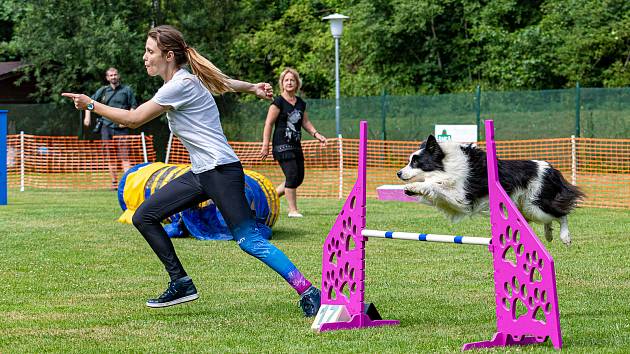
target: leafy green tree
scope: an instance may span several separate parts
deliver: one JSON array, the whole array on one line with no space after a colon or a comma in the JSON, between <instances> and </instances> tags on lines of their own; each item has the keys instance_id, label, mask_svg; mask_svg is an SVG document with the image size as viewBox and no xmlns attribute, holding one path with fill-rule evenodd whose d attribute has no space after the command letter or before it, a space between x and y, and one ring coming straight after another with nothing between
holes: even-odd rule
<instances>
[{"instance_id":1,"label":"leafy green tree","mask_svg":"<svg viewBox=\"0 0 630 354\"><path fill-rule=\"evenodd\" d=\"M58 0L46 1L32 1L23 2L24 15L21 21L16 27L13 41L23 59L28 65L24 71L36 80L38 87L38 96L40 100L60 100L59 93L66 91L73 91L91 93L99 86L104 84L104 74L106 69L112 65L118 68L125 82L134 84L146 79L142 62L144 33L149 17L150 7L146 6L146 1L130 0L124 2L83 0L71 1ZM143 85L135 88L141 96L145 96L150 85Z\"/></svg>"},{"instance_id":2,"label":"leafy green tree","mask_svg":"<svg viewBox=\"0 0 630 354\"><path fill-rule=\"evenodd\" d=\"M395 95L430 94L472 91L476 85L497 90L570 88L579 80L583 86L630 86L630 3L626 0L501 0L485 1L463 0L177 0L129 0L124 2L109 0L4 0L0 5L0 60L23 60L30 65L24 70L37 82L39 100L59 100L58 93L67 90L91 93L104 82L104 71L110 66L118 67L125 82L133 87L142 99L148 99L161 84L159 77L147 80L141 57L147 30L153 25L165 23L178 27L192 45L230 76L246 80L275 82L280 71L287 66L295 67L304 77L303 95L312 98L334 98L334 43L323 17L336 11L352 17L345 23L341 46L341 72L342 96L379 96L384 90ZM217 101L228 112L241 97L237 95L226 95Z\"/></svg>"},{"instance_id":3,"label":"leafy green tree","mask_svg":"<svg viewBox=\"0 0 630 354\"><path fill-rule=\"evenodd\" d=\"M555 55L552 68L555 75L565 78L571 87L578 81L584 86L597 87L608 86L617 87L630 85L630 2L623 0L608 0L604 1L588 0L578 2L566 0L556 0L545 4L545 16L541 22L541 27L546 29L549 37L557 38L552 49Z\"/></svg>"},{"instance_id":4,"label":"leafy green tree","mask_svg":"<svg viewBox=\"0 0 630 354\"><path fill-rule=\"evenodd\" d=\"M332 38L328 31L328 24L321 21L324 16L333 12L331 8L338 2L332 1L316 1L298 0L288 3L278 2L280 6L274 11L269 12L262 27L256 31L243 32L235 38L229 54L230 65L245 76L257 78L274 83L282 70L288 66L296 68L301 74L304 85L302 89L304 95L308 97L327 97L331 91L331 85L334 81L334 52Z\"/></svg>"},{"instance_id":5,"label":"leafy green tree","mask_svg":"<svg viewBox=\"0 0 630 354\"><path fill-rule=\"evenodd\" d=\"M24 13L22 2L18 0L3 0L0 4L0 61L15 61L20 59L15 43L13 43L12 39L14 35L14 29L16 24L20 23Z\"/></svg>"},{"instance_id":6,"label":"leafy green tree","mask_svg":"<svg viewBox=\"0 0 630 354\"><path fill-rule=\"evenodd\" d=\"M344 68L348 70L351 77L344 81L344 91L352 95L359 95L363 92L369 95L378 95L384 89L393 94L419 94L447 92L451 90L452 82L457 80L461 74L461 62L456 54L459 50L459 42L452 40L461 36L461 29L450 22L461 17L461 6L455 1L443 1L433 0L420 2L411 0L381 1L360 0L347 9L351 17L344 40Z\"/></svg>"}]
</instances>

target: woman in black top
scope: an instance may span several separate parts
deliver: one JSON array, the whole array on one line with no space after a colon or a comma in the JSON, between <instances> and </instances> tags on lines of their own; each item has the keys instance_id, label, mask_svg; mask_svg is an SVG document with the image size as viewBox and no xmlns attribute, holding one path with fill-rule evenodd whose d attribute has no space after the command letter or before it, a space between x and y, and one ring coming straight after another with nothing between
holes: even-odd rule
<instances>
[{"instance_id":1,"label":"woman in black top","mask_svg":"<svg viewBox=\"0 0 630 354\"><path fill-rule=\"evenodd\" d=\"M273 136L273 146L272 151L274 159L278 162L285 176L285 181L276 187L279 196L286 195L289 208L288 217L302 217L297 207L296 189L302 184L304 177L304 158L301 146L301 131L302 127L325 146L327 142L327 138L317 131L308 118L306 110L306 102L296 95L301 86L301 82L298 72L292 68L287 68L280 74L279 85L281 89L281 95L275 98L268 111L263 133L263 141L260 155L263 160L268 156L272 129L275 124Z\"/></svg>"}]
</instances>

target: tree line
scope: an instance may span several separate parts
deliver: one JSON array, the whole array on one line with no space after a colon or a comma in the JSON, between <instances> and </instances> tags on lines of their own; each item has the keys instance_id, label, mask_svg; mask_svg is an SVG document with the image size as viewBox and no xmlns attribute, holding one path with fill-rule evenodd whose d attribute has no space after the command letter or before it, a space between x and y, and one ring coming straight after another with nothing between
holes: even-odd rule
<instances>
[{"instance_id":1,"label":"tree line","mask_svg":"<svg viewBox=\"0 0 630 354\"><path fill-rule=\"evenodd\" d=\"M301 72L304 83L302 95L308 98L334 98L334 43L324 16L337 12L348 16L341 41L341 96L375 96L386 92L392 95L429 95L446 93L471 92L479 84L487 90L537 90L573 87L578 82L584 87L630 87L630 2L626 0L487 0L203 0L3 0L0 4L0 61L21 60L27 64L22 70L37 83L37 99L44 102L59 100L58 93L66 91L93 93L104 81L104 71L111 66L118 67L124 82L133 87L141 100L148 100L161 84L159 78L147 79L142 60L147 30L157 24L169 24L181 29L188 42L230 76L251 81L266 81L277 85L277 75L288 65ZM228 106L238 98L224 98Z\"/></svg>"}]
</instances>

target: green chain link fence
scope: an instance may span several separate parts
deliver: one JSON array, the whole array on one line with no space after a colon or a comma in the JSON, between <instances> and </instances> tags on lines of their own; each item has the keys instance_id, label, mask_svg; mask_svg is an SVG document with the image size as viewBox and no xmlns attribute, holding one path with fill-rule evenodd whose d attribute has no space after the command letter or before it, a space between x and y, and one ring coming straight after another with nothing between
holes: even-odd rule
<instances>
[{"instance_id":1,"label":"green chain link fence","mask_svg":"<svg viewBox=\"0 0 630 354\"><path fill-rule=\"evenodd\" d=\"M364 97L341 97L341 127L343 136L347 138L358 138L359 120L368 120L370 129L369 136L373 139L386 140L419 141L434 131L434 124L476 124L480 127L483 119L494 119L497 136L504 140L542 139L574 136L597 138L630 138L630 88L581 88L577 85L575 89L507 92L486 92L478 88L475 92L432 96L391 96L384 93L380 96ZM87 129L81 126L81 114L68 105L57 106L52 104L6 105L0 107L8 110L9 134L24 132L37 135L77 135L83 138L97 138ZM230 141L260 141L269 101L234 103L227 108L222 104L224 130ZM335 99L310 99L306 98L309 117L320 132L329 137L335 137ZM153 135L159 159L168 139L168 130L164 118L155 120L140 129L147 134ZM480 141L484 139L483 129L478 129Z\"/></svg>"},{"instance_id":2,"label":"green chain link fence","mask_svg":"<svg viewBox=\"0 0 630 354\"><path fill-rule=\"evenodd\" d=\"M371 97L345 97L341 99L341 127L343 136L347 138L358 138L359 120L368 120L370 128L369 138L383 140L422 140L432 133L436 124L476 124L480 127L483 119L494 119L497 136L504 140L518 140L568 137L572 136L594 138L630 138L630 88L611 89L581 88L574 89L507 92L484 92L480 90L474 93L450 94L435 96L390 96L385 94ZM239 105L232 114L222 119L227 134L239 141L257 141L261 139L262 129L268 106L268 102L252 102ZM320 131L330 137L335 136L335 101L331 99L307 99L309 117ZM478 129L480 140L484 140L483 129Z\"/></svg>"}]
</instances>

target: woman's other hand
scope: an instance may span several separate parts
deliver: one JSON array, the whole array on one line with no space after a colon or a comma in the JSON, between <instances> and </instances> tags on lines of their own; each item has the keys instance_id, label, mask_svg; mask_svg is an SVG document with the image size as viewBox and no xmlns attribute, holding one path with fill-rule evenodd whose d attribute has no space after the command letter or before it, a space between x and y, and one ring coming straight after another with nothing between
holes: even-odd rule
<instances>
[{"instance_id":1,"label":"woman's other hand","mask_svg":"<svg viewBox=\"0 0 630 354\"><path fill-rule=\"evenodd\" d=\"M261 160L265 160L267 157L269 153L269 144L265 144L263 143L260 151L259 156Z\"/></svg>"},{"instance_id":2,"label":"woman's other hand","mask_svg":"<svg viewBox=\"0 0 630 354\"><path fill-rule=\"evenodd\" d=\"M273 90L272 86L268 83L256 83L258 84L254 84L255 88L255 94L258 98L270 100L273 99Z\"/></svg>"},{"instance_id":3,"label":"woman's other hand","mask_svg":"<svg viewBox=\"0 0 630 354\"><path fill-rule=\"evenodd\" d=\"M315 138L320 141L322 147L325 147L327 144L327 138L320 133L318 132L317 131L314 135L314 139Z\"/></svg>"}]
</instances>

